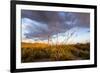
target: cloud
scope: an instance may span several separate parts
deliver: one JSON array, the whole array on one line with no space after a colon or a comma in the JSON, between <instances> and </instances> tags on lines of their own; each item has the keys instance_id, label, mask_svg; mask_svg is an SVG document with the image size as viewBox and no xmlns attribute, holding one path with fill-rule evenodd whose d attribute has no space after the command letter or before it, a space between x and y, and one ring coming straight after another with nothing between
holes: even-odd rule
<instances>
[{"instance_id":1,"label":"cloud","mask_svg":"<svg viewBox=\"0 0 100 73\"><path fill-rule=\"evenodd\" d=\"M90 26L90 14L88 13L83 13L67 12L63 12L47 11L42 11L26 10L22 10L21 12L21 16L22 32L22 37L25 38L31 39L34 38L38 38L43 40L48 38L48 36L52 36L57 34L59 33L63 33L69 30L74 27L76 27L89 28Z\"/></svg>"},{"instance_id":2,"label":"cloud","mask_svg":"<svg viewBox=\"0 0 100 73\"><path fill-rule=\"evenodd\" d=\"M22 37L27 38L40 37L45 37L43 35L47 34L48 29L47 25L39 23L39 22L26 18L23 18L22 21Z\"/></svg>"}]
</instances>

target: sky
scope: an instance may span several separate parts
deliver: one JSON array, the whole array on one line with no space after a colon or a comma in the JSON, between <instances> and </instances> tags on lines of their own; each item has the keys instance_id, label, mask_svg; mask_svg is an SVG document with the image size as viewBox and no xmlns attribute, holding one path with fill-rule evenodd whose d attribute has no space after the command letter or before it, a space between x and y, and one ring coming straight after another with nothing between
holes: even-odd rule
<instances>
[{"instance_id":1,"label":"sky","mask_svg":"<svg viewBox=\"0 0 100 73\"><path fill-rule=\"evenodd\" d=\"M51 11L44 11L28 10L21 10L21 17L22 33L22 42L47 42L48 40L48 36L52 41L49 42L52 43L50 42L54 43L85 43L90 41L90 15L89 13L85 13L71 12Z\"/></svg>"}]
</instances>

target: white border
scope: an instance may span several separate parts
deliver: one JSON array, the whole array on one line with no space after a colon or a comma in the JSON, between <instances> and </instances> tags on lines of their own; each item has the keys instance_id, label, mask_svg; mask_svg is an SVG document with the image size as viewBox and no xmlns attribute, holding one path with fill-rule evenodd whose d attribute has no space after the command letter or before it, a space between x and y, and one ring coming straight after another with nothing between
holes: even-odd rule
<instances>
[{"instance_id":1,"label":"white border","mask_svg":"<svg viewBox=\"0 0 100 73\"><path fill-rule=\"evenodd\" d=\"M29 5L16 5L16 69L31 68L35 68L46 67L65 66L81 65L94 64L94 35L93 37L94 33L94 9L90 9L78 8L62 7L58 7L44 6ZM90 13L90 44L91 42L90 49L91 47L90 54L90 60L81 60L77 61L79 60L75 61L77 60L73 61L61 61L59 62L60 61L54 62L41 62L27 63L21 63L21 52L20 47L21 49L21 42L20 44L21 40L21 36L20 38L21 34L20 31L21 33L21 27L20 29L21 23L20 25L21 21L20 23L21 19L21 9L31 10L35 10L50 11L57 11L72 12L84 12L88 13L86 12Z\"/></svg>"}]
</instances>

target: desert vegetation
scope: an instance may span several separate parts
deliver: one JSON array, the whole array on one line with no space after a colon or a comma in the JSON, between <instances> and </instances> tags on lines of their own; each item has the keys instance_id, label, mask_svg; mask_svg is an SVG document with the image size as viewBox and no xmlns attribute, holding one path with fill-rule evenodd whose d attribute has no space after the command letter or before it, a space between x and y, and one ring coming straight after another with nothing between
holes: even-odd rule
<instances>
[{"instance_id":1,"label":"desert vegetation","mask_svg":"<svg viewBox=\"0 0 100 73\"><path fill-rule=\"evenodd\" d=\"M66 45L68 44L54 45L50 45L43 43L22 43L21 52L21 60L23 63L30 62L37 62L52 61L60 61L75 60L85 60L90 58L90 43L80 44L82 43L74 44L70 44Z\"/></svg>"},{"instance_id":2,"label":"desert vegetation","mask_svg":"<svg viewBox=\"0 0 100 73\"><path fill-rule=\"evenodd\" d=\"M64 11L60 10L62 11L49 10L51 11L41 10L29 10L22 9L21 12L21 43L21 61L22 63L31 62L37 62L54 61L60 61L77 60L83 60L90 59L90 39L91 35L90 37L90 13L82 12Z\"/></svg>"}]
</instances>

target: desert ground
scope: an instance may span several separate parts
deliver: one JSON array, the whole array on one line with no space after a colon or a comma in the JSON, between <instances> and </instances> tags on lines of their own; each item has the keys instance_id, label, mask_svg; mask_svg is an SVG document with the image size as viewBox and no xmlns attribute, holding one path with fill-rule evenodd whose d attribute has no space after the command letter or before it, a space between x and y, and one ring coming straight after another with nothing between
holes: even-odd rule
<instances>
[{"instance_id":1,"label":"desert ground","mask_svg":"<svg viewBox=\"0 0 100 73\"><path fill-rule=\"evenodd\" d=\"M84 44L80 43L76 44L62 44L58 45L54 44L56 45L51 45L44 43L28 43L22 42L21 45L21 61L22 63L31 62L38 62L53 61L61 61L76 60L83 60L90 59L90 43L86 43Z\"/></svg>"}]
</instances>

